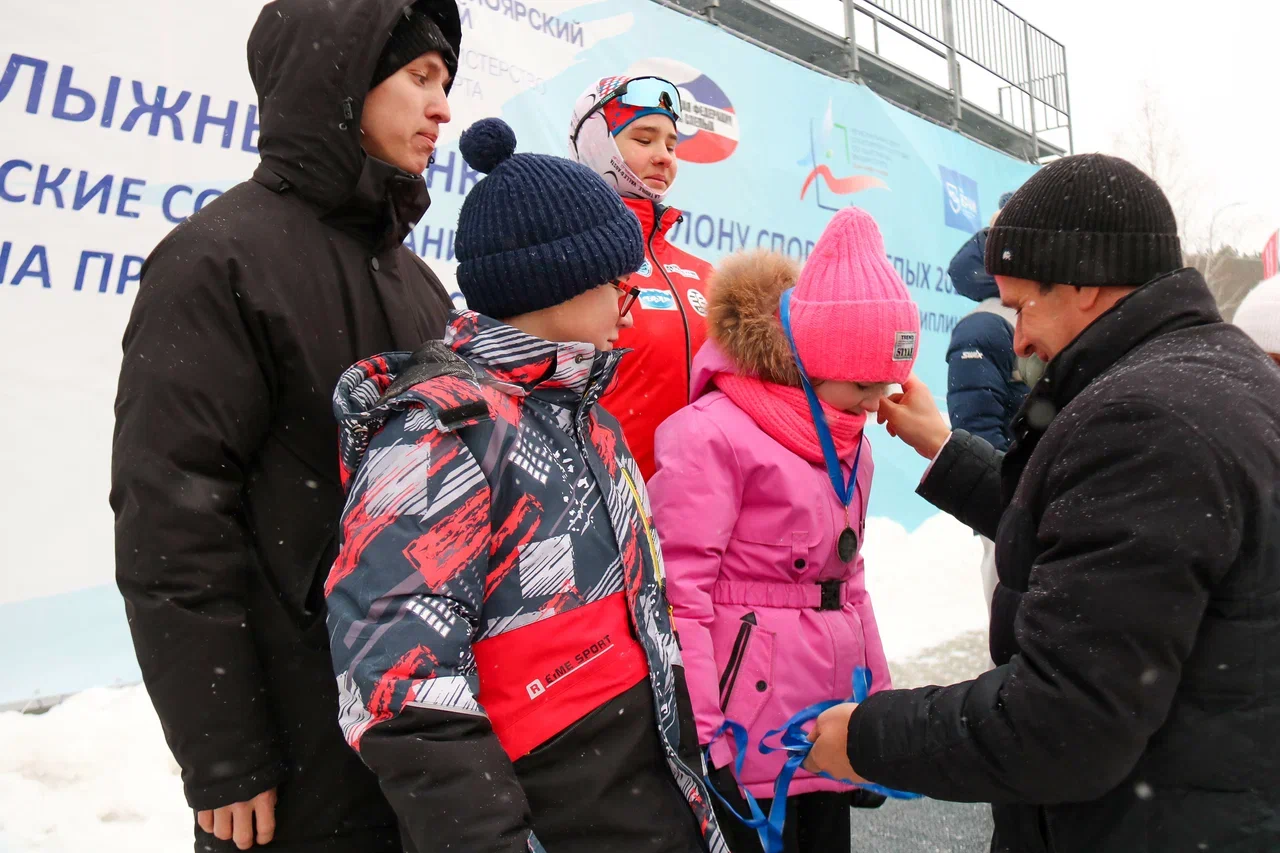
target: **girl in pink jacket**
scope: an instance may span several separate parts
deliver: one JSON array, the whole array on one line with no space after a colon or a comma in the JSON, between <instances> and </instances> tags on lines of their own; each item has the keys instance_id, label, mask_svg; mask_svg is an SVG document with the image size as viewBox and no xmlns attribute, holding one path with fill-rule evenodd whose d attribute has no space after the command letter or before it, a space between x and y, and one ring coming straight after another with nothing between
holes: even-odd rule
<instances>
[{"instance_id":1,"label":"girl in pink jacket","mask_svg":"<svg viewBox=\"0 0 1280 853\"><path fill-rule=\"evenodd\" d=\"M883 240L872 217L857 208L845 208L832 219L802 271L785 256L759 251L732 256L722 263L711 285L707 341L694 362L693 402L666 421L656 434L656 474L649 485L667 568L667 592L675 615L700 742L708 749L712 780L740 813L747 813L731 771L736 751L731 738L714 736L727 718L747 727L749 744L739 783L758 799L766 812L785 753L759 754L760 737L812 703L849 697L855 667L869 667L875 691L891 686L888 668L864 578L860 550L874 465L862 427L891 383L903 383L913 368L920 318L905 286L886 259ZM850 805L875 806L880 796L800 771L789 789L785 838L787 853L849 849ZM721 826L734 853L761 849L758 837L721 809ZM808 400L798 365L802 365L816 397ZM788 319L795 348L783 328ZM819 406L825 431L812 408Z\"/></svg>"}]
</instances>

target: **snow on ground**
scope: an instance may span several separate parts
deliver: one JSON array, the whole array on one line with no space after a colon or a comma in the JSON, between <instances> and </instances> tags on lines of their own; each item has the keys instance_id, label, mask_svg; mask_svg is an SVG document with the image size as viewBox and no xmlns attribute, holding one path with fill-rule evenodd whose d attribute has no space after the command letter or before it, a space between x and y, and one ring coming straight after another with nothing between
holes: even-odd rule
<instances>
[{"instance_id":1,"label":"snow on ground","mask_svg":"<svg viewBox=\"0 0 1280 853\"><path fill-rule=\"evenodd\" d=\"M980 570L982 544L970 529L946 514L937 514L910 533L889 518L868 518L863 551L866 566L867 584L889 661L907 661L966 632L985 631L989 620L983 596Z\"/></svg>"},{"instance_id":2,"label":"snow on ground","mask_svg":"<svg viewBox=\"0 0 1280 853\"><path fill-rule=\"evenodd\" d=\"M74 851L181 853L191 850L192 814L186 809L178 769L169 752L149 700L141 686L89 690L69 698L43 715L0 713L0 853L70 853Z\"/></svg>"},{"instance_id":3,"label":"snow on ground","mask_svg":"<svg viewBox=\"0 0 1280 853\"><path fill-rule=\"evenodd\" d=\"M147 695L141 686L94 690L75 695L41 716L0 712L0 853L106 853L142 851L149 853L178 853L191 850L192 816L184 802L178 768L169 754ZM864 553L870 590L889 660L904 664L959 637L986 630L987 616L978 572L982 546L969 530L947 516L937 515L911 533L885 517L868 519Z\"/></svg>"}]
</instances>

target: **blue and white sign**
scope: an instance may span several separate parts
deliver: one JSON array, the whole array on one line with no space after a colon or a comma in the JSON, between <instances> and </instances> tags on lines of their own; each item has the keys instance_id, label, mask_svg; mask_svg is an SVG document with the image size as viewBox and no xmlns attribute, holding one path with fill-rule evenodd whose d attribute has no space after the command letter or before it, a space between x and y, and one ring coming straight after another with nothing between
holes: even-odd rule
<instances>
[{"instance_id":1,"label":"blue and white sign","mask_svg":"<svg viewBox=\"0 0 1280 853\"><path fill-rule=\"evenodd\" d=\"M114 397L124 329L145 256L169 230L252 172L257 162L258 112L243 49L263 0L227 0L211 4L135 0L124 15L117 3L59 0L9 5L0 34L0 357L7 366L5 419L0 420L0 468L7 476L0 498L0 651L6 661L0 704L138 678L121 601L114 584L113 517L107 501ZM889 256L921 307L917 372L941 398L946 386L944 357L952 327L973 305L953 293L944 270L964 237L981 226L979 187L993 199L1023 182L1034 169L890 105L862 86L820 75L649 0L460 0L464 48L438 155L427 175L434 204L406 242L453 288L454 240L460 204L480 176L464 165L456 146L459 132L481 116L502 115L518 132L519 150L566 154L569 117L577 94L603 75L667 73L691 106L681 126L680 173L668 200L686 212L668 238L678 247L713 262L731 252L763 246L804 260L834 210L854 203L876 216ZM877 428L872 433L877 474L870 511L912 528L934 512L912 493L925 463ZM675 269L676 287L707 294L706 284ZM646 309L672 296L645 290Z\"/></svg>"},{"instance_id":2,"label":"blue and white sign","mask_svg":"<svg viewBox=\"0 0 1280 853\"><path fill-rule=\"evenodd\" d=\"M981 229L983 224L980 214L977 183L967 176L944 166L940 166L939 170L943 186L944 221L946 225L969 234Z\"/></svg>"}]
</instances>

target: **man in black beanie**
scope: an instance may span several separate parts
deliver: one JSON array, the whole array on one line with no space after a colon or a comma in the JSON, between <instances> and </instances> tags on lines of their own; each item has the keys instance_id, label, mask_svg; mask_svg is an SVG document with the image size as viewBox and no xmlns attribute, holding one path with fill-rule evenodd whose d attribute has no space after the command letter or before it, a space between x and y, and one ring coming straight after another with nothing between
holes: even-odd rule
<instances>
[{"instance_id":1,"label":"man in black beanie","mask_svg":"<svg viewBox=\"0 0 1280 853\"><path fill-rule=\"evenodd\" d=\"M946 800L992 802L995 824L992 850L1005 853L1164 853L1168 851L1264 851L1280 849L1280 375L1259 348L1221 317L1201 275L1182 266L1174 215L1161 189L1137 168L1112 156L1084 155L1057 160L1034 175L1006 206L987 241L986 262L1005 304L1019 312L1014 348L1049 362L1013 424L1014 441L1005 455L963 430L949 431L924 385L914 380L880 411L890 430L932 462L918 490L927 500L995 540L999 578L991 620L993 670L961 685L881 692L860 705L838 706L818 720L810 762L814 767Z\"/></svg>"},{"instance_id":2,"label":"man in black beanie","mask_svg":"<svg viewBox=\"0 0 1280 853\"><path fill-rule=\"evenodd\" d=\"M337 720L339 701L326 638L323 581L334 557L343 495L336 462L337 434L330 412L331 390L349 363L380 352L413 349L442 334L451 301L435 275L401 242L431 203L422 175L450 113L446 95L457 66L461 29L455 0L276 0L264 6L248 40L249 69L259 98L261 162L252 175L173 230L148 258L127 330L116 408L111 501L116 514L117 573L143 678L182 776L199 853L265 846L281 853L396 853L402 849L396 818L372 774L345 744Z\"/></svg>"}]
</instances>

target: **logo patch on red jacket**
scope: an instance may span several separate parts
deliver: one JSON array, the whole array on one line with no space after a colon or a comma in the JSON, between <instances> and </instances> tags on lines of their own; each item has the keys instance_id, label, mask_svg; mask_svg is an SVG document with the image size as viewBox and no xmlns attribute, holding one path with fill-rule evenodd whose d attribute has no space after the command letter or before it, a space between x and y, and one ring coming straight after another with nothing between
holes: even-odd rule
<instances>
[{"instance_id":1,"label":"logo patch on red jacket","mask_svg":"<svg viewBox=\"0 0 1280 853\"><path fill-rule=\"evenodd\" d=\"M677 311L678 307L674 296L670 291L657 289L641 289L638 301L643 309L650 310Z\"/></svg>"},{"instance_id":2,"label":"logo patch on red jacket","mask_svg":"<svg viewBox=\"0 0 1280 853\"><path fill-rule=\"evenodd\" d=\"M690 305L699 316L706 317L708 309L708 303L704 295L696 289L692 288L688 290L686 295Z\"/></svg>"},{"instance_id":3,"label":"logo patch on red jacket","mask_svg":"<svg viewBox=\"0 0 1280 853\"><path fill-rule=\"evenodd\" d=\"M697 271L685 269L674 263L663 264L663 269L669 273L675 274L685 278L700 280L701 277Z\"/></svg>"},{"instance_id":4,"label":"logo patch on red jacket","mask_svg":"<svg viewBox=\"0 0 1280 853\"><path fill-rule=\"evenodd\" d=\"M606 634L583 648L570 659L564 661L540 678L536 678L526 686L526 691L531 699L541 695L561 683L564 677L602 659L609 652L615 648L610 634Z\"/></svg>"}]
</instances>

